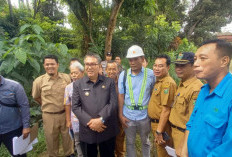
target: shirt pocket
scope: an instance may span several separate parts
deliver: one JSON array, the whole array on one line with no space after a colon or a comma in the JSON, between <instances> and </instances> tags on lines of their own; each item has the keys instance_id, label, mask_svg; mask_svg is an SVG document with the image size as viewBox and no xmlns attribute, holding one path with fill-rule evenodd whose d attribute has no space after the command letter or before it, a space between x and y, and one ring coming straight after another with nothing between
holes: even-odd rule
<instances>
[{"instance_id":1,"label":"shirt pocket","mask_svg":"<svg viewBox=\"0 0 232 157\"><path fill-rule=\"evenodd\" d=\"M2 92L2 97L0 97L2 102L5 103L9 104L13 104L17 102L14 101L16 101L15 97L15 93L12 91L8 90L4 92Z\"/></svg>"},{"instance_id":2,"label":"shirt pocket","mask_svg":"<svg viewBox=\"0 0 232 157\"><path fill-rule=\"evenodd\" d=\"M226 122L224 118L217 117L212 115L207 115L204 117L205 129L205 135L208 139L210 141L220 141L222 138L225 132Z\"/></svg>"},{"instance_id":3,"label":"shirt pocket","mask_svg":"<svg viewBox=\"0 0 232 157\"><path fill-rule=\"evenodd\" d=\"M41 95L44 96L51 95L52 94L51 90L51 86L46 86L42 88L42 90Z\"/></svg>"},{"instance_id":4,"label":"shirt pocket","mask_svg":"<svg viewBox=\"0 0 232 157\"><path fill-rule=\"evenodd\" d=\"M160 95L160 91L161 91L160 87L156 88L155 88L153 92L154 92L155 95Z\"/></svg>"}]
</instances>

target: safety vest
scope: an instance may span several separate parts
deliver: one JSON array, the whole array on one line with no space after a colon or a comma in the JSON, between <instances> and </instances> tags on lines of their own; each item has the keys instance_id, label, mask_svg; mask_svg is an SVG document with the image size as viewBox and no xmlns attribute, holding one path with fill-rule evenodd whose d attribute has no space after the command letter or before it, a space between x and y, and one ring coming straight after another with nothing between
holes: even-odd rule
<instances>
[{"instance_id":1,"label":"safety vest","mask_svg":"<svg viewBox=\"0 0 232 157\"><path fill-rule=\"evenodd\" d=\"M142 110L147 109L148 106L147 105L143 106L142 105L143 98L145 91L147 80L147 68L144 68L144 73L142 85L139 96L138 104L136 106L134 99L132 85L131 77L129 73L129 68L127 72L127 77L129 89L129 94L131 102L131 105L127 105L125 104L127 107L128 108L132 110Z\"/></svg>"}]
</instances>

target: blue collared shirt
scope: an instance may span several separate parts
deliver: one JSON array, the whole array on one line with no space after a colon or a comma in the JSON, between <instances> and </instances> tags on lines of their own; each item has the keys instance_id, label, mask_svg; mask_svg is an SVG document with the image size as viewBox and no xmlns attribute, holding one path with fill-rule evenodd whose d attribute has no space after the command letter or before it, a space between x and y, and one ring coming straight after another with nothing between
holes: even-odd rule
<instances>
[{"instance_id":1,"label":"blue collared shirt","mask_svg":"<svg viewBox=\"0 0 232 157\"><path fill-rule=\"evenodd\" d=\"M140 92L142 85L144 74L144 68L142 68L140 73L136 75L131 74L131 67L129 70L129 74L131 77L133 93L135 104L138 104L138 100L139 98ZM147 79L145 91L143 98L142 105L144 106L148 105L153 87L155 82L155 77L152 70L151 69L147 69ZM127 107L124 105L123 108L123 115L129 119L132 120L142 120L146 118L147 116L147 109L143 110L132 110ZM124 94L123 80L124 74L124 70L120 75L119 77L118 84L119 93L122 94ZM127 78L126 80L126 91L124 103L125 104L127 105L131 105L131 102L129 94L129 88Z\"/></svg>"},{"instance_id":2,"label":"blue collared shirt","mask_svg":"<svg viewBox=\"0 0 232 157\"><path fill-rule=\"evenodd\" d=\"M4 134L19 128L19 127L23 126L23 128L29 128L30 126L29 119L30 121L30 107L28 101L28 99L23 88L18 82L8 79L6 79L0 75L1 79L0 86L0 101L6 104L17 104L20 106L18 107L8 107L0 104L0 134Z\"/></svg>"},{"instance_id":3,"label":"blue collared shirt","mask_svg":"<svg viewBox=\"0 0 232 157\"><path fill-rule=\"evenodd\" d=\"M186 125L189 131L188 142L188 151L189 157L220 157L224 155L230 157L228 156L232 156L232 148L231 150L232 142L232 116L231 112L232 108L232 76L229 72L210 94L210 88L209 84L204 85L201 90L198 96L195 107L193 111L189 121Z\"/></svg>"}]
</instances>

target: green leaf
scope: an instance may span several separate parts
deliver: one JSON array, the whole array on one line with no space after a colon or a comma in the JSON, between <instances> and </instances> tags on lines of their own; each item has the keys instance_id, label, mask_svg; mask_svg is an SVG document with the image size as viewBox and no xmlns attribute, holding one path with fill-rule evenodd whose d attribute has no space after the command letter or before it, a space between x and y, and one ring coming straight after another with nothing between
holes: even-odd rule
<instances>
[{"instance_id":1,"label":"green leaf","mask_svg":"<svg viewBox=\"0 0 232 157\"><path fill-rule=\"evenodd\" d=\"M28 83L27 78L21 75L15 71L13 71L11 75L13 77L18 79L16 80L19 80L25 84L25 85L29 85L29 81Z\"/></svg>"},{"instance_id":2,"label":"green leaf","mask_svg":"<svg viewBox=\"0 0 232 157\"><path fill-rule=\"evenodd\" d=\"M41 49L41 43L37 41L36 42L35 40L34 45L37 51L40 51Z\"/></svg>"},{"instance_id":3,"label":"green leaf","mask_svg":"<svg viewBox=\"0 0 232 157\"><path fill-rule=\"evenodd\" d=\"M20 33L21 33L27 28L31 26L30 24L26 24L20 27Z\"/></svg>"},{"instance_id":4,"label":"green leaf","mask_svg":"<svg viewBox=\"0 0 232 157\"><path fill-rule=\"evenodd\" d=\"M32 25L32 28L35 33L39 35L42 31L43 32L42 28L38 25Z\"/></svg>"},{"instance_id":5,"label":"green leaf","mask_svg":"<svg viewBox=\"0 0 232 157\"><path fill-rule=\"evenodd\" d=\"M33 68L39 73L40 71L40 65L39 64L35 59L31 58L28 60L28 61Z\"/></svg>"},{"instance_id":6,"label":"green leaf","mask_svg":"<svg viewBox=\"0 0 232 157\"><path fill-rule=\"evenodd\" d=\"M65 44L61 44L59 45L60 53L64 56L67 54L68 50L67 46Z\"/></svg>"},{"instance_id":7,"label":"green leaf","mask_svg":"<svg viewBox=\"0 0 232 157\"><path fill-rule=\"evenodd\" d=\"M27 59L27 54L25 49L19 48L14 51L15 56L21 63L25 64Z\"/></svg>"},{"instance_id":8,"label":"green leaf","mask_svg":"<svg viewBox=\"0 0 232 157\"><path fill-rule=\"evenodd\" d=\"M40 35L36 35L36 36L41 42L45 43L45 41Z\"/></svg>"},{"instance_id":9,"label":"green leaf","mask_svg":"<svg viewBox=\"0 0 232 157\"><path fill-rule=\"evenodd\" d=\"M14 66L14 61L15 61L13 56L8 56L2 63L0 67L0 71L5 71L7 74L12 71L12 70Z\"/></svg>"},{"instance_id":10,"label":"green leaf","mask_svg":"<svg viewBox=\"0 0 232 157\"><path fill-rule=\"evenodd\" d=\"M4 59L9 53L15 49L14 47L10 48L2 57Z\"/></svg>"}]
</instances>

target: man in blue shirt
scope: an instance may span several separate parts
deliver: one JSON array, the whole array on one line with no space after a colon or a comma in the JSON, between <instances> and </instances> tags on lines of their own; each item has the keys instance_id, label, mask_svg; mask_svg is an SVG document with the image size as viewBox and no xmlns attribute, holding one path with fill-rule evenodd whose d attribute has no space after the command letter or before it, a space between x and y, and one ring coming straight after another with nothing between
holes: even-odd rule
<instances>
[{"instance_id":1,"label":"man in blue shirt","mask_svg":"<svg viewBox=\"0 0 232 157\"><path fill-rule=\"evenodd\" d=\"M232 142L232 116L231 112L232 108L232 76L229 72L229 65L231 60L232 54L232 48L231 44L221 40L212 40L204 43L196 52L195 57L194 70L197 78L204 79L208 82L202 87L197 99L195 106L189 121L186 125L188 130L185 133L185 139L184 146L182 150L182 156L184 157L188 156L193 157L211 157L232 156L232 148L231 150Z\"/></svg>"},{"instance_id":2,"label":"man in blue shirt","mask_svg":"<svg viewBox=\"0 0 232 157\"><path fill-rule=\"evenodd\" d=\"M120 75L118 82L119 96L118 101L119 99L119 117L122 124L125 129L126 139L126 148L128 157L136 157L135 144L136 134L137 130L140 134L142 146L142 151L143 157L150 157L150 143L149 139L150 127L150 121L147 114L147 108L155 81L155 77L151 69L143 68L142 65L144 58L144 54L142 48L136 45L129 47L126 58L129 58L130 69L128 69L126 75L124 70ZM125 79L124 77L125 74Z\"/></svg>"},{"instance_id":3,"label":"man in blue shirt","mask_svg":"<svg viewBox=\"0 0 232 157\"><path fill-rule=\"evenodd\" d=\"M13 148L12 141L13 137L17 136L21 136L23 133L23 138L25 138L29 135L30 129L30 122L29 124L30 116L30 109L27 97L23 88L18 82L9 79L5 79L4 77L0 75L0 146L2 142L3 143L9 151L12 156L16 156L14 155L13 154ZM18 157L24 157L27 155L25 154L21 155L15 155Z\"/></svg>"}]
</instances>

